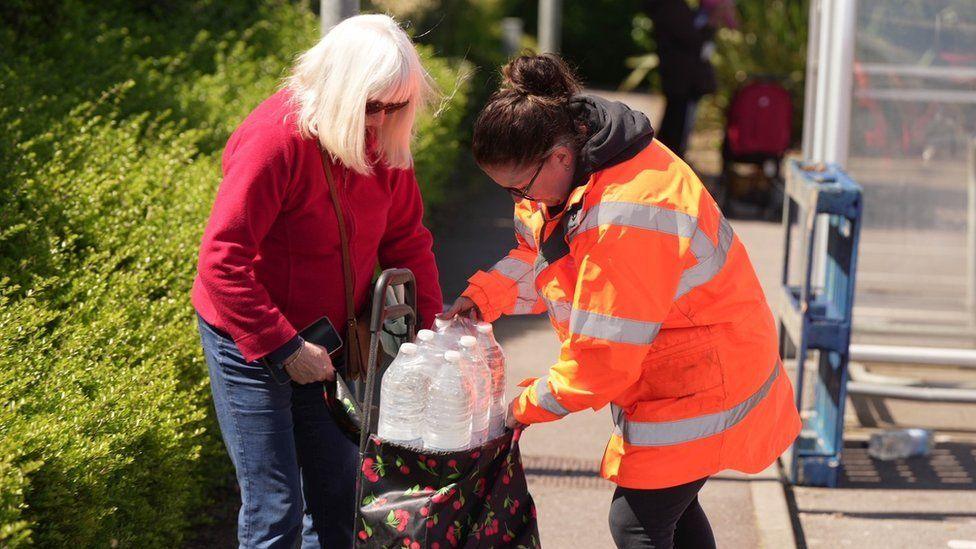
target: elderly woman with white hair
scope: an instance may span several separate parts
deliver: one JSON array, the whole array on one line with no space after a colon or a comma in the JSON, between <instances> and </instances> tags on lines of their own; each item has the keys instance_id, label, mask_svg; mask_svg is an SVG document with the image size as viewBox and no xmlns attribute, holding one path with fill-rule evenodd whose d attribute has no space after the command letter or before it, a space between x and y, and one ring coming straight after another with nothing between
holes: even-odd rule
<instances>
[{"instance_id":1,"label":"elderly woman with white hair","mask_svg":"<svg viewBox=\"0 0 976 549\"><path fill-rule=\"evenodd\" d=\"M408 36L389 16L365 14L343 21L300 57L280 90L255 108L230 137L223 154L223 176L202 241L192 297L209 371L214 402L223 438L234 465L242 497L237 536L242 547L308 547L351 547L358 448L342 435L330 417L323 398L323 381L335 378L334 366L326 349L302 339L299 332L325 315L344 337L347 312L339 222L347 234L354 304L358 314L367 302L371 278L377 266L411 268L417 279L421 324L428 324L443 306L430 233L422 224L422 200L412 167L410 144L415 116L432 94L432 85Z\"/></svg>"}]
</instances>

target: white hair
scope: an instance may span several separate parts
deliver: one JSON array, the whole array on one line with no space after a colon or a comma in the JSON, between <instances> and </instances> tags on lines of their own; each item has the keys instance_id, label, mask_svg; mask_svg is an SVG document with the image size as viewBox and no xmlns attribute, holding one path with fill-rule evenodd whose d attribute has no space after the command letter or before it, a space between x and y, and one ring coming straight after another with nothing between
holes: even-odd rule
<instances>
[{"instance_id":1,"label":"white hair","mask_svg":"<svg viewBox=\"0 0 976 549\"><path fill-rule=\"evenodd\" d=\"M410 149L415 117L420 110L426 107L434 93L434 85L409 37L392 18L386 15L371 14L352 17L335 26L314 46L299 56L283 86L291 90L292 100L296 105L297 127L305 138L317 138L323 148L349 168L364 175L372 172L366 150L366 104L370 101L389 103L409 101L406 107L387 115L382 126L377 128L376 143L381 159L392 168L408 168L414 164Z\"/></svg>"}]
</instances>

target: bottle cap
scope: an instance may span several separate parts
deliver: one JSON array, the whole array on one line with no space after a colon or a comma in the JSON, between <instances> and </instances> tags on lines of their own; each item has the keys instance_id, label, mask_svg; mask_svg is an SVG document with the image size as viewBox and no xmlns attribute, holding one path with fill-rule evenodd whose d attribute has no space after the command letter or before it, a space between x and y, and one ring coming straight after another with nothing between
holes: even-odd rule
<instances>
[{"instance_id":1,"label":"bottle cap","mask_svg":"<svg viewBox=\"0 0 976 549\"><path fill-rule=\"evenodd\" d=\"M444 355L444 359L449 362L454 363L459 362L461 358L460 352L455 351L447 351Z\"/></svg>"},{"instance_id":2,"label":"bottle cap","mask_svg":"<svg viewBox=\"0 0 976 549\"><path fill-rule=\"evenodd\" d=\"M417 332L417 339L423 342L429 342L433 340L436 334L431 330L423 329Z\"/></svg>"},{"instance_id":3,"label":"bottle cap","mask_svg":"<svg viewBox=\"0 0 976 549\"><path fill-rule=\"evenodd\" d=\"M491 323L483 322L477 324L476 328L479 333L484 334L488 334L493 332L493 327Z\"/></svg>"},{"instance_id":4,"label":"bottle cap","mask_svg":"<svg viewBox=\"0 0 976 549\"><path fill-rule=\"evenodd\" d=\"M468 348L473 347L477 345L477 339L473 336L468 335L462 336L459 340L459 345Z\"/></svg>"},{"instance_id":5,"label":"bottle cap","mask_svg":"<svg viewBox=\"0 0 976 549\"><path fill-rule=\"evenodd\" d=\"M400 346L399 352L409 355L413 355L417 353L418 349L417 345L412 343L405 343Z\"/></svg>"}]
</instances>

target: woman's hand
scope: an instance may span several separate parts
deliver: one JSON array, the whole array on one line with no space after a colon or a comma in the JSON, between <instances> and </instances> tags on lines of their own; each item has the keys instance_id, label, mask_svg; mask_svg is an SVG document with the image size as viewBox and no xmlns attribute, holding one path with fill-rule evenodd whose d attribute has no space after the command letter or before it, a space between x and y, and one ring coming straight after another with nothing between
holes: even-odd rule
<instances>
[{"instance_id":1,"label":"woman's hand","mask_svg":"<svg viewBox=\"0 0 976 549\"><path fill-rule=\"evenodd\" d=\"M296 383L305 384L335 379L335 371L330 357L326 349L305 340L302 347L296 353L294 358L289 358L286 362L285 369L288 374Z\"/></svg>"},{"instance_id":2,"label":"woman's hand","mask_svg":"<svg viewBox=\"0 0 976 549\"><path fill-rule=\"evenodd\" d=\"M451 307L440 317L450 319L458 315L469 314L473 314L478 319L482 319L481 315L475 303L470 298L463 296L457 298Z\"/></svg>"},{"instance_id":3,"label":"woman's hand","mask_svg":"<svg viewBox=\"0 0 976 549\"><path fill-rule=\"evenodd\" d=\"M517 397L509 403L506 416L506 427L511 429L522 428L526 427L526 425L522 424L515 418L514 411L514 407L518 397Z\"/></svg>"}]
</instances>

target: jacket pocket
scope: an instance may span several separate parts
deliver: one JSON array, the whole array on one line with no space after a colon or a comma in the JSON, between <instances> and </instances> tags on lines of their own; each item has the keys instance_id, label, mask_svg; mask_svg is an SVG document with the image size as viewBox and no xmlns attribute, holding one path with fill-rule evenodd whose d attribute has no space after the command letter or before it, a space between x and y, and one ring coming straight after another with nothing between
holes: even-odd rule
<instances>
[{"instance_id":1,"label":"jacket pocket","mask_svg":"<svg viewBox=\"0 0 976 549\"><path fill-rule=\"evenodd\" d=\"M718 350L713 341L706 344L695 346L682 352L670 353L664 357L650 357L645 364L641 381L642 385L640 400L679 399L699 395L715 393L723 384L722 370Z\"/></svg>"}]
</instances>

